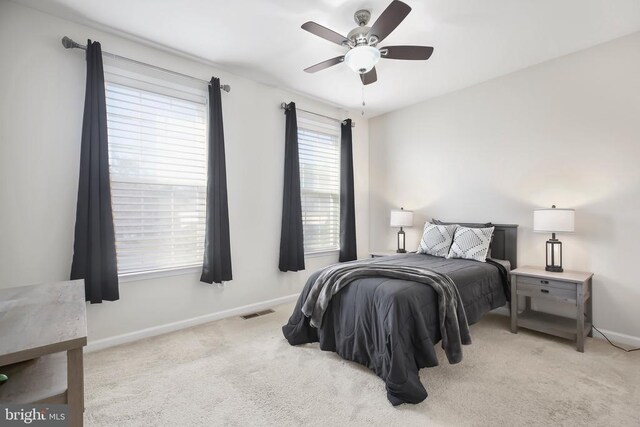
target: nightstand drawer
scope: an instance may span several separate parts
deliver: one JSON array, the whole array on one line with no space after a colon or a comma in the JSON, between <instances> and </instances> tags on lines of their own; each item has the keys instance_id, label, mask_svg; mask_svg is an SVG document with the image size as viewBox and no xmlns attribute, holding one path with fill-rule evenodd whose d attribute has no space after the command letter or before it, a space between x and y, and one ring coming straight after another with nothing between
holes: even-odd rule
<instances>
[{"instance_id":1,"label":"nightstand drawer","mask_svg":"<svg viewBox=\"0 0 640 427\"><path fill-rule=\"evenodd\" d=\"M518 281L518 285L523 284L528 284L532 285L549 287L554 288L570 290L574 290L575 291L577 287L575 283L568 282L549 279L538 278L527 276L518 276L517 281Z\"/></svg>"},{"instance_id":2,"label":"nightstand drawer","mask_svg":"<svg viewBox=\"0 0 640 427\"><path fill-rule=\"evenodd\" d=\"M527 296L548 298L555 299L562 299L562 300L575 302L577 297L576 287L574 286L570 289L538 284L532 284L522 283L524 278L518 278L517 289L517 294Z\"/></svg>"}]
</instances>

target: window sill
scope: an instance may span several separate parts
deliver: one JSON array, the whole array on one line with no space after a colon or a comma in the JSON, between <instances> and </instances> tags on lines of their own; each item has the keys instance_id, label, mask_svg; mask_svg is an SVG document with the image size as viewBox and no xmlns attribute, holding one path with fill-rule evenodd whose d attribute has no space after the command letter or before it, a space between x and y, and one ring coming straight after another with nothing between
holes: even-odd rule
<instances>
[{"instance_id":1,"label":"window sill","mask_svg":"<svg viewBox=\"0 0 640 427\"><path fill-rule=\"evenodd\" d=\"M323 257L326 256L338 255L340 251L338 250L340 249L332 249L334 250L329 250L305 253L305 258Z\"/></svg>"},{"instance_id":2,"label":"window sill","mask_svg":"<svg viewBox=\"0 0 640 427\"><path fill-rule=\"evenodd\" d=\"M202 269L202 266L188 266L186 267L182 267L160 270L148 271L123 274L118 276L119 283L131 282L166 277L191 274L201 273Z\"/></svg>"}]
</instances>

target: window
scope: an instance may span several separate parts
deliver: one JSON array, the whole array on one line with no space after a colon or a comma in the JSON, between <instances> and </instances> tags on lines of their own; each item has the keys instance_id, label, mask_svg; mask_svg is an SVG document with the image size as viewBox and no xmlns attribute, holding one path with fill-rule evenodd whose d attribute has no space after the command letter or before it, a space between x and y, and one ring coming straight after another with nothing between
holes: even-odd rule
<instances>
[{"instance_id":1,"label":"window","mask_svg":"<svg viewBox=\"0 0 640 427\"><path fill-rule=\"evenodd\" d=\"M155 84L152 79L137 79L123 74L105 74L110 174L118 271L119 275L163 270L202 265L205 229L207 168L206 155L207 148L206 123L207 118L206 95L201 91L178 90L169 84Z\"/></svg>"},{"instance_id":2,"label":"window","mask_svg":"<svg viewBox=\"0 0 640 427\"><path fill-rule=\"evenodd\" d=\"M297 110L297 114L302 210L305 253L339 250L340 192L340 126L337 122Z\"/></svg>"}]
</instances>

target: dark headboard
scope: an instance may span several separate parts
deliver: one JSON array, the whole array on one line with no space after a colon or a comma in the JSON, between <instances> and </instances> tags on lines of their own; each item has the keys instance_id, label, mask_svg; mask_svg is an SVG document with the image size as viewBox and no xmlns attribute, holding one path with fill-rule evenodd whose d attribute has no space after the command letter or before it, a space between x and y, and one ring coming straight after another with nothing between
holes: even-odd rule
<instances>
[{"instance_id":1,"label":"dark headboard","mask_svg":"<svg viewBox=\"0 0 640 427\"><path fill-rule=\"evenodd\" d=\"M491 246L491 257L493 258L507 260L510 262L512 270L513 269L517 268L517 231L518 225L510 224L494 224L495 229Z\"/></svg>"},{"instance_id":2,"label":"dark headboard","mask_svg":"<svg viewBox=\"0 0 640 427\"><path fill-rule=\"evenodd\" d=\"M430 221L435 224L456 224L467 227L479 228L488 226L490 224L495 227L491 247L491 257L496 259L507 260L510 262L512 270L513 269L517 268L517 231L518 225L514 224L471 223L452 222L444 222L434 218Z\"/></svg>"}]
</instances>

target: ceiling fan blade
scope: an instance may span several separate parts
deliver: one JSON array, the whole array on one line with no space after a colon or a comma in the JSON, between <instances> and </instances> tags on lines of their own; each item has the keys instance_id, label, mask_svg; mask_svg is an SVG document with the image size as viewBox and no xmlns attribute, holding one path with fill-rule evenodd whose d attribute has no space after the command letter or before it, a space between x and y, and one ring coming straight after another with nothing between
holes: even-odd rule
<instances>
[{"instance_id":1,"label":"ceiling fan blade","mask_svg":"<svg viewBox=\"0 0 640 427\"><path fill-rule=\"evenodd\" d=\"M360 74L361 82L362 80L363 85L367 85L373 83L377 81L377 73L375 67L368 72L364 74Z\"/></svg>"},{"instance_id":2,"label":"ceiling fan blade","mask_svg":"<svg viewBox=\"0 0 640 427\"><path fill-rule=\"evenodd\" d=\"M339 56L319 63L305 69L304 70L305 72L310 73L314 73L321 70L325 69L338 64L344 61L344 56Z\"/></svg>"},{"instance_id":3,"label":"ceiling fan blade","mask_svg":"<svg viewBox=\"0 0 640 427\"><path fill-rule=\"evenodd\" d=\"M404 3L398 0L394 0L382 13L370 29L369 33L369 37L376 36L378 42L379 42L386 38L405 18L411 10L411 7Z\"/></svg>"},{"instance_id":4,"label":"ceiling fan blade","mask_svg":"<svg viewBox=\"0 0 640 427\"><path fill-rule=\"evenodd\" d=\"M386 47L380 48L381 58L408 60L425 60L429 59L435 48L424 46L388 46Z\"/></svg>"},{"instance_id":5,"label":"ceiling fan blade","mask_svg":"<svg viewBox=\"0 0 640 427\"><path fill-rule=\"evenodd\" d=\"M348 44L350 41L343 36L329 29L314 22L310 21L303 24L301 28L315 35L337 44L340 45Z\"/></svg>"}]
</instances>

